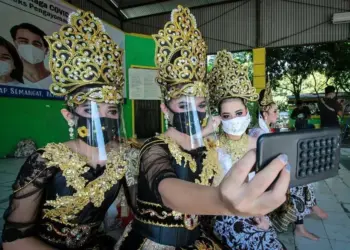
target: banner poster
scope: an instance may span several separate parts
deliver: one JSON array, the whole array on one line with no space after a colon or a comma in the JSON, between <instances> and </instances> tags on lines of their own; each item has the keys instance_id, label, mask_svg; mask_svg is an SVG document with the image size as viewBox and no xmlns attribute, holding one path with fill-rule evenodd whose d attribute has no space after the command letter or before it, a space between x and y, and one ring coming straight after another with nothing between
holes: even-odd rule
<instances>
[{"instance_id":1,"label":"banner poster","mask_svg":"<svg viewBox=\"0 0 350 250\"><path fill-rule=\"evenodd\" d=\"M52 95L49 90L52 80L48 64L49 55L47 42L44 40L44 36L49 35L58 30L62 25L66 24L70 13L77 9L59 0L0 0L0 11L1 9L0 21L0 96L7 97L44 99L61 99ZM123 32L110 25L105 24L106 31L117 44L124 49L125 45L125 36Z\"/></svg>"}]
</instances>

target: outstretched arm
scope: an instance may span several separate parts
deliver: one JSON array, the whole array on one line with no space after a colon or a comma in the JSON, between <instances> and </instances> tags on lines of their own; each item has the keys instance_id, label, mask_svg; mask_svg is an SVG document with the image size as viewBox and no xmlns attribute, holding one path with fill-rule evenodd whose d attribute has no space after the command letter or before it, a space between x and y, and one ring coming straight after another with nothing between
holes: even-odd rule
<instances>
[{"instance_id":1,"label":"outstretched arm","mask_svg":"<svg viewBox=\"0 0 350 250\"><path fill-rule=\"evenodd\" d=\"M197 184L178 179L172 167L169 158L163 150L163 156L160 150L155 150L151 148L147 153L142 156L142 167L147 174L154 173L147 177L151 188L155 193L161 203L175 211L187 214L206 215L239 215L243 216L262 215L269 213L281 205L285 200L290 178L290 174L285 168L287 162L285 158L276 159L267 167L256 175L252 181L248 183L244 182L255 162L256 156L255 151L250 151L239 161L234 165L221 183L219 187L210 187ZM265 191L279 174L280 172L280 176L273 189L269 191Z\"/></svg>"}]
</instances>

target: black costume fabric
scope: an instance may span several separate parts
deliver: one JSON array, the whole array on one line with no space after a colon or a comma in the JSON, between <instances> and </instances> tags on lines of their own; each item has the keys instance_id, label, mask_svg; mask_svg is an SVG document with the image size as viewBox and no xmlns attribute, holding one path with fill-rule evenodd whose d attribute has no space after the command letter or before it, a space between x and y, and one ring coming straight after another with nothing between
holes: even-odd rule
<instances>
[{"instance_id":1,"label":"black costume fabric","mask_svg":"<svg viewBox=\"0 0 350 250\"><path fill-rule=\"evenodd\" d=\"M197 163L197 169L193 173L189 167L183 165L178 165L169 150L168 145L161 139L156 137L148 140L141 150L140 159L140 169L138 182L137 205L135 219L129 227L125 230L124 234L114 249L127 250L136 249L222 249L218 245L201 230L198 216L180 214L168 208L163 204L161 196L158 190L159 183L166 178L176 178L190 182L194 182L199 176L203 169L203 160L205 156L206 147L204 147L188 152ZM186 222L196 224L198 221L198 225L190 229L185 226Z\"/></svg>"},{"instance_id":2,"label":"black costume fabric","mask_svg":"<svg viewBox=\"0 0 350 250\"><path fill-rule=\"evenodd\" d=\"M118 181L112 188L105 193L105 198L100 207L95 207L92 203L87 204L84 208L77 216L74 222L74 226L63 225L59 222L44 218L43 207L47 200L55 200L57 196L70 196L76 191L72 188L67 186L66 180L59 168L55 167L48 168L46 164L46 160L41 157L44 151L42 150L35 153L28 158L22 167L13 186L14 191L10 198L10 203L4 215L5 223L2 236L3 242L9 242L28 237L34 237L59 250L72 249L86 250L91 249L99 250L112 249L115 243L114 239L103 234L98 230L104 219L106 212L115 199L122 182ZM95 167L87 166L89 169L83 176L89 183L103 174L105 169L104 165Z\"/></svg>"}]
</instances>

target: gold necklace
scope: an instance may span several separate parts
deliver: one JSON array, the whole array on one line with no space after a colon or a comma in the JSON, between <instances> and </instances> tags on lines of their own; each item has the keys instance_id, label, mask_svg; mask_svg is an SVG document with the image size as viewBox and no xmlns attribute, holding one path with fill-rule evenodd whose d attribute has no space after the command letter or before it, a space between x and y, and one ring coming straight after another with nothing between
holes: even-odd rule
<instances>
[{"instance_id":1,"label":"gold necklace","mask_svg":"<svg viewBox=\"0 0 350 250\"><path fill-rule=\"evenodd\" d=\"M203 167L201 173L199 174L200 180L198 179L195 180L195 183L203 185L210 186L211 185L210 180L214 178L219 172L218 160L217 156L216 147L215 143L207 139L203 141L207 151L205 152L206 156L203 160ZM197 171L197 162L193 159L191 155L183 151L180 147L174 140L169 137L163 134L157 137L157 138L164 141L168 146L170 152L174 158L177 164L181 165L184 158L185 162L185 166L189 166L189 167L193 173Z\"/></svg>"},{"instance_id":2,"label":"gold necklace","mask_svg":"<svg viewBox=\"0 0 350 250\"><path fill-rule=\"evenodd\" d=\"M220 147L222 147L231 155L232 159L233 163L234 162L240 159L248 150L248 141L249 137L245 132L242 137L238 140L233 140L229 138L226 134L221 134L219 139Z\"/></svg>"},{"instance_id":3,"label":"gold necklace","mask_svg":"<svg viewBox=\"0 0 350 250\"><path fill-rule=\"evenodd\" d=\"M126 148L121 151L110 151L107 156L106 168L103 174L94 180L86 184L88 181L82 175L88 171L90 167L87 167L87 158L80 155L74 152L72 152L70 148L63 144L50 143L43 149L44 151L42 157L47 160L47 168L52 167L59 167L66 180L67 187L72 187L76 192L70 196L57 197L56 200L49 200L43 205L50 208L44 208L44 217L68 225L77 225L72 222L90 201L95 207L100 207L105 198L105 193L113 187L119 180L123 178L127 169L127 163L124 159Z\"/></svg>"}]
</instances>

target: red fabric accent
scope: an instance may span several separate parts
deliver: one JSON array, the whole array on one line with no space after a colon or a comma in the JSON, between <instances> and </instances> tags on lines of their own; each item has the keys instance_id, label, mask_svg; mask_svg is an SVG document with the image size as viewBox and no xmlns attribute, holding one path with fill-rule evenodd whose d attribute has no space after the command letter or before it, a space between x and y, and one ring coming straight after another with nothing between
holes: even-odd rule
<instances>
[{"instance_id":1,"label":"red fabric accent","mask_svg":"<svg viewBox=\"0 0 350 250\"><path fill-rule=\"evenodd\" d=\"M121 217L121 207L119 206L117 206L118 215L117 217L121 222L122 227L126 228L125 227L134 219L134 216L130 209L129 212L129 213L127 217Z\"/></svg>"}]
</instances>

